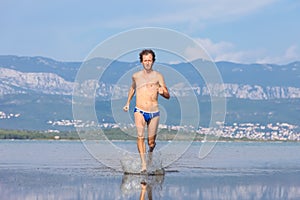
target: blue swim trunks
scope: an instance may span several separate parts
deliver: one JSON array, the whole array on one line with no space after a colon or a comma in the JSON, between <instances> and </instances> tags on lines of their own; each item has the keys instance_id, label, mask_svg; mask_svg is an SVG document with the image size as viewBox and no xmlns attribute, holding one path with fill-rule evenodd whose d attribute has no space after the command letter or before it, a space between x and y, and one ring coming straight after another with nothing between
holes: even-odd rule
<instances>
[{"instance_id":1,"label":"blue swim trunks","mask_svg":"<svg viewBox=\"0 0 300 200\"><path fill-rule=\"evenodd\" d=\"M159 116L160 116L160 111L154 112L146 112L136 107L134 108L134 112L138 112L142 114L144 118L147 123L153 118Z\"/></svg>"}]
</instances>

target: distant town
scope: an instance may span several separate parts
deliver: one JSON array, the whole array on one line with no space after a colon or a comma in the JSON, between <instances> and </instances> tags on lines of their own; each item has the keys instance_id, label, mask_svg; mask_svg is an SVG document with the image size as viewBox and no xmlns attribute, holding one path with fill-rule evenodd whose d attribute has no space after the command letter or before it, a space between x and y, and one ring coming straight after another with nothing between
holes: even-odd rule
<instances>
[{"instance_id":1,"label":"distant town","mask_svg":"<svg viewBox=\"0 0 300 200\"><path fill-rule=\"evenodd\" d=\"M225 124L221 122L218 122L216 127L199 127L197 128L189 126L160 124L158 128L166 131L165 133L171 132L173 133L177 131L192 132L204 136L210 136L214 138L223 138L233 140L246 140L269 141L300 141L300 127L297 125L286 123L271 123L263 125L258 123L241 123ZM109 129L115 130L118 129L134 129L134 124L106 123L105 122L100 123L93 121L89 121L85 122L81 120L61 119L63 120L50 120L46 123L54 128L46 131L48 133L56 134L58 139L61 132L61 127L68 127L74 130L74 128L99 128L108 130ZM6 113L0 110L0 119L8 119L21 117L19 113Z\"/></svg>"},{"instance_id":2,"label":"distant town","mask_svg":"<svg viewBox=\"0 0 300 200\"><path fill-rule=\"evenodd\" d=\"M300 132L298 126L286 123L278 123L274 124L270 123L265 125L262 125L258 123L234 123L231 125L226 125L220 122L219 122L217 127L200 127L196 130L194 127L186 126L170 125L160 124L158 128L163 129L170 131L177 131L179 130L187 132L195 132L198 134L212 136L216 138L223 137L221 138L235 139L239 140L243 139L265 141L300 141ZM103 129L121 129L134 128L134 124L103 123L99 124L93 121L89 122L84 122L80 120L61 120L57 121L48 121L47 123L52 125L53 127L58 126L72 126L76 128L82 128L97 127ZM54 129L52 130L48 130L48 132L60 132Z\"/></svg>"}]
</instances>

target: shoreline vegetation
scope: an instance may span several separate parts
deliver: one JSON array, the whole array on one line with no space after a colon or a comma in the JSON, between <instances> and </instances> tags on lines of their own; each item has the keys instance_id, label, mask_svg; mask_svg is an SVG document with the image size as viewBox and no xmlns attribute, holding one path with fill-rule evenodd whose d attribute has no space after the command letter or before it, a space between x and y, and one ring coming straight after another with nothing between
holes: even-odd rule
<instances>
[{"instance_id":1,"label":"shoreline vegetation","mask_svg":"<svg viewBox=\"0 0 300 200\"><path fill-rule=\"evenodd\" d=\"M95 130L87 132L68 131L56 132L52 132L33 130L12 130L0 129L0 140L108 140L133 141L137 139L134 135L130 135L126 133L120 129L105 129L101 131L95 131ZM173 140L180 141L196 141L200 142L205 141L213 141L244 142L242 141L249 142L300 142L293 140L264 140L260 139L238 138L240 139L225 137L221 137L210 135L205 136L204 134L188 133L179 133L176 131L169 131L166 129L161 129L158 134L157 139L163 141L169 141Z\"/></svg>"}]
</instances>

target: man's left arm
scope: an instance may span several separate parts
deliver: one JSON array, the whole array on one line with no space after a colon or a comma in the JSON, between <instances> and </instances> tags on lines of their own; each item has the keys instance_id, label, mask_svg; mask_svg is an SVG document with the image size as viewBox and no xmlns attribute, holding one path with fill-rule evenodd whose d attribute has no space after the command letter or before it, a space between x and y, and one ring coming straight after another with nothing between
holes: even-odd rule
<instances>
[{"instance_id":1,"label":"man's left arm","mask_svg":"<svg viewBox=\"0 0 300 200\"><path fill-rule=\"evenodd\" d=\"M168 99L170 98L170 95L165 83L164 79L162 75L160 75L159 78L159 84L158 93L165 98Z\"/></svg>"}]
</instances>

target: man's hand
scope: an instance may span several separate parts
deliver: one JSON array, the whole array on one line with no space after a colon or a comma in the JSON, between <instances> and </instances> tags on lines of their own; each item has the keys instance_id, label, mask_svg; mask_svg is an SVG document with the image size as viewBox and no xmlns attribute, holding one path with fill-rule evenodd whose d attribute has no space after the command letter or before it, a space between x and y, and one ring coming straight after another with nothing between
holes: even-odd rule
<instances>
[{"instance_id":1,"label":"man's hand","mask_svg":"<svg viewBox=\"0 0 300 200\"><path fill-rule=\"evenodd\" d=\"M164 92L162 87L159 87L158 89L158 93L162 95Z\"/></svg>"},{"instance_id":2,"label":"man's hand","mask_svg":"<svg viewBox=\"0 0 300 200\"><path fill-rule=\"evenodd\" d=\"M158 87L158 93L165 98L168 99L170 98L170 95L166 87Z\"/></svg>"},{"instance_id":3,"label":"man's hand","mask_svg":"<svg viewBox=\"0 0 300 200\"><path fill-rule=\"evenodd\" d=\"M129 109L129 105L125 105L123 108L123 109L126 113Z\"/></svg>"}]
</instances>

